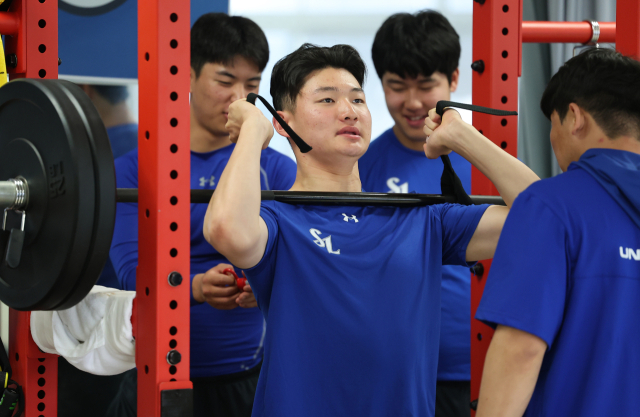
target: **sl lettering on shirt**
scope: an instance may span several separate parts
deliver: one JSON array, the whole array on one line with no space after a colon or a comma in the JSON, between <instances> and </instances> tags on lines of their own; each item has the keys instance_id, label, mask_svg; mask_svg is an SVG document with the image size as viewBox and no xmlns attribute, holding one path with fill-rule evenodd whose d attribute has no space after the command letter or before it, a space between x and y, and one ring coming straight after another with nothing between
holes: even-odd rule
<instances>
[{"instance_id":1,"label":"sl lettering on shirt","mask_svg":"<svg viewBox=\"0 0 640 417\"><path fill-rule=\"evenodd\" d=\"M330 234L328 237L319 237L322 233L319 229L312 228L308 230L315 239L313 243L316 243L319 247L327 249L328 253L340 255L340 249L333 250L332 238Z\"/></svg>"},{"instance_id":2,"label":"sl lettering on shirt","mask_svg":"<svg viewBox=\"0 0 640 417\"><path fill-rule=\"evenodd\" d=\"M399 184L401 180L396 177L392 177L388 179L386 183L390 193L408 193L409 189L408 182L405 182L401 184Z\"/></svg>"}]
</instances>

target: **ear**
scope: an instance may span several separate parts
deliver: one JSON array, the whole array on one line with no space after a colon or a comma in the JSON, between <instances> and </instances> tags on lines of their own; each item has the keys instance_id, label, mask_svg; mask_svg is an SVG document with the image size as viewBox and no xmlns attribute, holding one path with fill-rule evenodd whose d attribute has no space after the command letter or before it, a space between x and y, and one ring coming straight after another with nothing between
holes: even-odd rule
<instances>
[{"instance_id":1,"label":"ear","mask_svg":"<svg viewBox=\"0 0 640 417\"><path fill-rule=\"evenodd\" d=\"M569 103L569 109L567 115L571 124L571 134L575 136L583 136L585 132L586 128L586 116L584 111L578 105L574 103Z\"/></svg>"},{"instance_id":2,"label":"ear","mask_svg":"<svg viewBox=\"0 0 640 417\"><path fill-rule=\"evenodd\" d=\"M273 126L277 133L286 138L290 138L290 137L282 127L278 121L277 121L274 116L272 119ZM289 123L289 115L286 113L282 111L277 111L277 113L285 122Z\"/></svg>"},{"instance_id":3,"label":"ear","mask_svg":"<svg viewBox=\"0 0 640 417\"><path fill-rule=\"evenodd\" d=\"M195 89L195 83L197 79L196 73L194 69L191 66L190 71L190 93L194 93L193 92Z\"/></svg>"},{"instance_id":4,"label":"ear","mask_svg":"<svg viewBox=\"0 0 640 417\"><path fill-rule=\"evenodd\" d=\"M455 92L457 89L459 77L459 70L457 67L456 70L452 73L451 77L450 88L450 92Z\"/></svg>"}]
</instances>

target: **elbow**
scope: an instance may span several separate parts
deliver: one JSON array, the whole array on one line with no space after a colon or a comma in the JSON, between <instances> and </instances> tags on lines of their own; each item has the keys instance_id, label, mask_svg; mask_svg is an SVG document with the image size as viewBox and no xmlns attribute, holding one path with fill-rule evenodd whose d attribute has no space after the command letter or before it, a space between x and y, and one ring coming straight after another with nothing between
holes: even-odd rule
<instances>
[{"instance_id":1,"label":"elbow","mask_svg":"<svg viewBox=\"0 0 640 417\"><path fill-rule=\"evenodd\" d=\"M246 230L239 230L233 227L231 221L224 218L219 217L205 225L205 239L221 254L230 260L236 258L246 252L252 245L252 241L251 236L247 235Z\"/></svg>"}]
</instances>

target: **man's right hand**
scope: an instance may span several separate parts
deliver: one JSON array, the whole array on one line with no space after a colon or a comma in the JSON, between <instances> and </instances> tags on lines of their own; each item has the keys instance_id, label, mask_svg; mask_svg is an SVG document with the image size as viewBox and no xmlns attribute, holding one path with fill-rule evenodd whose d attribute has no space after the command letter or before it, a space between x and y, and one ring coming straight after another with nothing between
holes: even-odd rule
<instances>
[{"instance_id":1,"label":"man's right hand","mask_svg":"<svg viewBox=\"0 0 640 417\"><path fill-rule=\"evenodd\" d=\"M273 128L270 122L256 106L246 101L246 99L241 99L234 102L229 106L228 119L225 129L229 132L231 142L236 143L240 134L240 131L243 126L250 125L254 126L264 133L262 148L266 149L274 133Z\"/></svg>"},{"instance_id":2,"label":"man's right hand","mask_svg":"<svg viewBox=\"0 0 640 417\"><path fill-rule=\"evenodd\" d=\"M197 274L194 278L192 286L193 295L195 300L201 303L206 302L216 309L225 310L229 310L238 307L236 300L241 292L238 288L234 277L223 273L226 268L233 268L231 264L220 263L203 274Z\"/></svg>"}]
</instances>

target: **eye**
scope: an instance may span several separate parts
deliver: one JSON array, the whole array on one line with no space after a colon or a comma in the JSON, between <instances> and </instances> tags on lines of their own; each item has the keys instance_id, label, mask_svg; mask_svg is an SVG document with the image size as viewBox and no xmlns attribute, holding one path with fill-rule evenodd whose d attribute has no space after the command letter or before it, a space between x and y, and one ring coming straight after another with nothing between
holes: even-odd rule
<instances>
[{"instance_id":1,"label":"eye","mask_svg":"<svg viewBox=\"0 0 640 417\"><path fill-rule=\"evenodd\" d=\"M427 87L421 87L420 89L421 91L425 91L427 92L432 90L433 88L433 86L429 86Z\"/></svg>"},{"instance_id":2,"label":"eye","mask_svg":"<svg viewBox=\"0 0 640 417\"><path fill-rule=\"evenodd\" d=\"M322 99L318 102L325 103L332 103L335 101L331 98L325 98L323 99Z\"/></svg>"},{"instance_id":3,"label":"eye","mask_svg":"<svg viewBox=\"0 0 640 417\"><path fill-rule=\"evenodd\" d=\"M224 86L230 86L233 84L230 82L220 80L216 80L218 83Z\"/></svg>"},{"instance_id":4,"label":"eye","mask_svg":"<svg viewBox=\"0 0 640 417\"><path fill-rule=\"evenodd\" d=\"M256 85L247 85L247 89L251 90L255 90L259 87Z\"/></svg>"},{"instance_id":5,"label":"eye","mask_svg":"<svg viewBox=\"0 0 640 417\"><path fill-rule=\"evenodd\" d=\"M364 104L365 103L364 99L358 99L360 98L356 99L355 98L354 103L360 104Z\"/></svg>"},{"instance_id":6,"label":"eye","mask_svg":"<svg viewBox=\"0 0 640 417\"><path fill-rule=\"evenodd\" d=\"M405 89L403 88L391 88L391 90L397 93L401 93L404 92Z\"/></svg>"}]
</instances>

